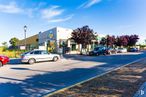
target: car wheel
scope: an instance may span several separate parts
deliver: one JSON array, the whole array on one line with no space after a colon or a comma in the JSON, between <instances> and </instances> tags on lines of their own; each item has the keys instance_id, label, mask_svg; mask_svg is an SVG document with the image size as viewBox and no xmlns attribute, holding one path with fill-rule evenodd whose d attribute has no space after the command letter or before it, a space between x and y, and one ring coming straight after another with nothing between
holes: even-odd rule
<instances>
[{"instance_id":1,"label":"car wheel","mask_svg":"<svg viewBox=\"0 0 146 97\"><path fill-rule=\"evenodd\" d=\"M34 64L36 62L35 59L31 58L33 59L29 59L28 63L30 64Z\"/></svg>"},{"instance_id":2,"label":"car wheel","mask_svg":"<svg viewBox=\"0 0 146 97\"><path fill-rule=\"evenodd\" d=\"M55 62L59 59L56 55L54 58L53 58L54 63Z\"/></svg>"},{"instance_id":3,"label":"car wheel","mask_svg":"<svg viewBox=\"0 0 146 97\"><path fill-rule=\"evenodd\" d=\"M4 66L3 65L1 61L0 63L0 67Z\"/></svg>"}]
</instances>

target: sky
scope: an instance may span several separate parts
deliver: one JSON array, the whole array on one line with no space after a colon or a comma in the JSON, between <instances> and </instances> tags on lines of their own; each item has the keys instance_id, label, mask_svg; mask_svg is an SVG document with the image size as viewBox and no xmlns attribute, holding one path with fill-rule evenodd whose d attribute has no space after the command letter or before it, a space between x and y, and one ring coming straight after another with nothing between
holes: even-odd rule
<instances>
[{"instance_id":1,"label":"sky","mask_svg":"<svg viewBox=\"0 0 146 97\"><path fill-rule=\"evenodd\" d=\"M12 37L16 37L20 39L20 40L24 38L24 25L27 25L27 37L37 34L41 31L45 31L57 26L62 27L74 29L87 25L96 32L100 34L109 35L116 35L114 36L129 34L127 35L135 34L139 35L141 44L146 38L146 0L0 0L0 44L6 41L7 43Z\"/></svg>"}]
</instances>

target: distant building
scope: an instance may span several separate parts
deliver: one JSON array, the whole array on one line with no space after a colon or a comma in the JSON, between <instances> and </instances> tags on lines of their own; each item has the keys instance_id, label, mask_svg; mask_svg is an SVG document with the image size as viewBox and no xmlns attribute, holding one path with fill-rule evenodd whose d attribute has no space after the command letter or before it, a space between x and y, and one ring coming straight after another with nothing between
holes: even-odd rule
<instances>
[{"instance_id":1,"label":"distant building","mask_svg":"<svg viewBox=\"0 0 146 97\"><path fill-rule=\"evenodd\" d=\"M81 45L78 45L78 44L74 42L75 41L71 39L71 35L73 31L72 29L64 28L60 27L57 27L53 28L43 32L39 32L38 34L27 38L26 40L27 50L36 49L36 48L39 49L48 50L50 52L65 53L69 51L69 53L79 53L79 52L81 49ZM92 45L88 45L88 49L90 50L95 47L96 43L98 43L98 39L99 41L101 37L100 38L97 34L94 36L97 36L97 39L93 40L93 41ZM25 44L25 39L24 39L20 41L18 45L23 47Z\"/></svg>"},{"instance_id":2,"label":"distant building","mask_svg":"<svg viewBox=\"0 0 146 97\"><path fill-rule=\"evenodd\" d=\"M18 44L19 48L22 49L20 48L25 49L25 41L26 43L26 49L29 50L35 49L38 48L38 34L36 35L34 35L25 39L19 41Z\"/></svg>"},{"instance_id":3,"label":"distant building","mask_svg":"<svg viewBox=\"0 0 146 97\"><path fill-rule=\"evenodd\" d=\"M68 49L73 50L73 48L76 49L75 44L76 46L76 44L70 41L71 35L71 33L74 31L71 29L59 27L54 27L56 28L53 28L49 30L42 32L41 32L38 34L39 38L39 49L46 49L51 52L60 52L60 49L63 48L64 48L63 50L67 48L68 46Z\"/></svg>"}]
</instances>

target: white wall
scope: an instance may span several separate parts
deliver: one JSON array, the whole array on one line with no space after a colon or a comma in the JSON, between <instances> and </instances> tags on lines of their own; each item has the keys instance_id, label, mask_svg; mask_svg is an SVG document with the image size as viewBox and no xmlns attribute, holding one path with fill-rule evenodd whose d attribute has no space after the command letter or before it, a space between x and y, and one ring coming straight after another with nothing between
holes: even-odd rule
<instances>
[{"instance_id":1,"label":"white wall","mask_svg":"<svg viewBox=\"0 0 146 97\"><path fill-rule=\"evenodd\" d=\"M57 27L57 50L59 50L59 42L62 38L62 40L66 40L70 38L71 38L71 34L73 30L71 29L65 28Z\"/></svg>"},{"instance_id":2,"label":"white wall","mask_svg":"<svg viewBox=\"0 0 146 97\"><path fill-rule=\"evenodd\" d=\"M57 27L57 40L63 39L67 39L71 38L71 33L74 31L71 29L65 28Z\"/></svg>"},{"instance_id":3,"label":"white wall","mask_svg":"<svg viewBox=\"0 0 146 97\"><path fill-rule=\"evenodd\" d=\"M40 49L42 45L43 46L45 47L45 42L46 42L51 39L49 36L50 32L51 34L52 32L53 36L52 40L55 40L57 43L57 48L56 46L57 49L55 50L59 50L59 42L62 38L62 40L66 40L70 38L71 38L71 33L74 31L72 29L57 27L54 28L46 31L45 31L41 33L39 33L39 43Z\"/></svg>"},{"instance_id":4,"label":"white wall","mask_svg":"<svg viewBox=\"0 0 146 97\"><path fill-rule=\"evenodd\" d=\"M72 29L57 27L56 26L55 28L45 31L41 33L39 33L39 44L42 43L43 43L48 40L50 39L49 34L52 33L53 33L53 38L52 39L59 41L61 39L67 39L71 38L71 33L74 31Z\"/></svg>"}]
</instances>

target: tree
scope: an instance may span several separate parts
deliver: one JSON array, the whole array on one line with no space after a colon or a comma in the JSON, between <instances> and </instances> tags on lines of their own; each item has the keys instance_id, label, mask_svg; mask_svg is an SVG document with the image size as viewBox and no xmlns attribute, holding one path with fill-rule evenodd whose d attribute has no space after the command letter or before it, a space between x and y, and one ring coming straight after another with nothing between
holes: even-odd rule
<instances>
[{"instance_id":1,"label":"tree","mask_svg":"<svg viewBox=\"0 0 146 97\"><path fill-rule=\"evenodd\" d=\"M132 35L130 36L129 37L128 46L132 46L136 45L136 41L137 43L139 39L138 35Z\"/></svg>"},{"instance_id":2,"label":"tree","mask_svg":"<svg viewBox=\"0 0 146 97\"><path fill-rule=\"evenodd\" d=\"M127 46L128 45L128 41L126 36L122 35L124 36L117 36L116 41L115 45L116 43L116 46Z\"/></svg>"},{"instance_id":3,"label":"tree","mask_svg":"<svg viewBox=\"0 0 146 97\"><path fill-rule=\"evenodd\" d=\"M6 50L8 47L7 42L4 42L2 43L3 47L3 51L7 51Z\"/></svg>"},{"instance_id":4,"label":"tree","mask_svg":"<svg viewBox=\"0 0 146 97\"><path fill-rule=\"evenodd\" d=\"M87 48L85 47L93 42L91 41L95 39L95 35L93 34L93 30L88 27L90 26L83 26L83 27L75 29L76 30L73 30L72 34L72 38L70 39L73 39L77 44L81 44L82 45L81 50L81 55L82 53L82 48Z\"/></svg>"},{"instance_id":5,"label":"tree","mask_svg":"<svg viewBox=\"0 0 146 97\"><path fill-rule=\"evenodd\" d=\"M116 44L115 42L116 46L134 46L138 40L139 39L138 35L129 35L131 36L127 35L122 35L124 36L117 36L116 40Z\"/></svg>"},{"instance_id":6,"label":"tree","mask_svg":"<svg viewBox=\"0 0 146 97\"><path fill-rule=\"evenodd\" d=\"M11 45L11 47L16 48L17 45L19 41L19 39L15 37L11 38L9 42Z\"/></svg>"},{"instance_id":7,"label":"tree","mask_svg":"<svg viewBox=\"0 0 146 97\"><path fill-rule=\"evenodd\" d=\"M106 40L107 44L106 42L107 46L108 48L108 46L113 47L113 46L115 43L115 36L111 36L107 35L107 40L106 38L107 42Z\"/></svg>"},{"instance_id":8,"label":"tree","mask_svg":"<svg viewBox=\"0 0 146 97\"><path fill-rule=\"evenodd\" d=\"M100 41L100 44L105 46L107 43L107 38L103 37Z\"/></svg>"},{"instance_id":9,"label":"tree","mask_svg":"<svg viewBox=\"0 0 146 97\"><path fill-rule=\"evenodd\" d=\"M7 43L8 42L3 42L2 45L6 47L8 46Z\"/></svg>"}]
</instances>

